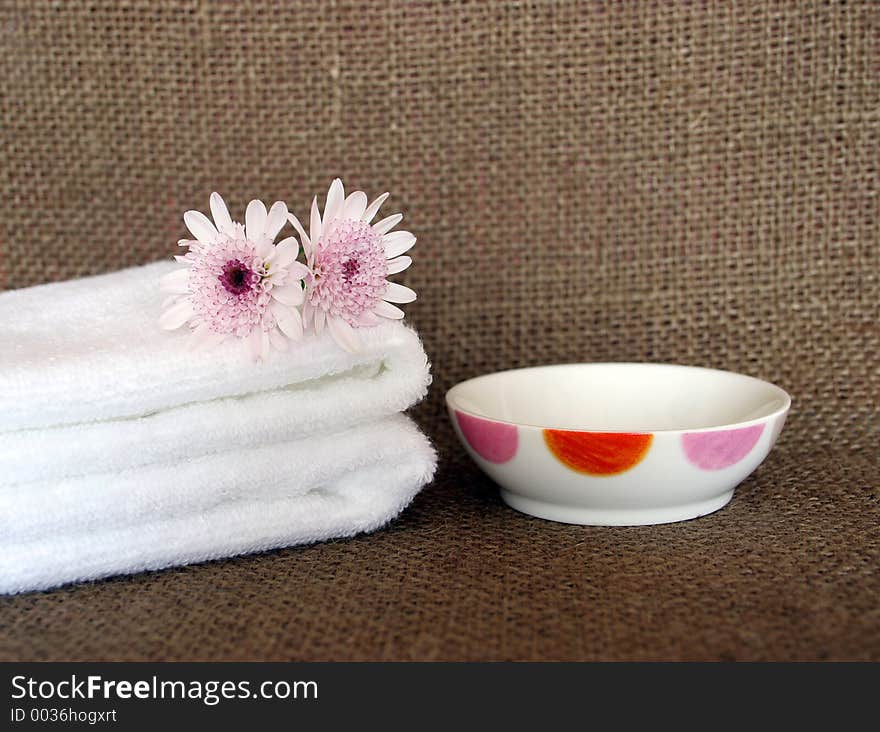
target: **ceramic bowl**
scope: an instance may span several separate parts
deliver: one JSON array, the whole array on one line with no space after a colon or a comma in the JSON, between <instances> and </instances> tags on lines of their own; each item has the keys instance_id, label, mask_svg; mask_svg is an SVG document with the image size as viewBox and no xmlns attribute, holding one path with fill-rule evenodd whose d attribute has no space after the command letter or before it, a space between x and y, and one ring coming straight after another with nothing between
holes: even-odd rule
<instances>
[{"instance_id":1,"label":"ceramic bowl","mask_svg":"<svg viewBox=\"0 0 880 732\"><path fill-rule=\"evenodd\" d=\"M736 373L686 366L631 363L604 363L547 366L493 373L455 385L446 395L448 410L459 439L478 466L500 486L502 499L511 507L531 515L560 522L595 525L641 525L687 520L719 510L731 500L734 488L759 466L778 438L790 406L790 395L770 383Z\"/></svg>"}]
</instances>

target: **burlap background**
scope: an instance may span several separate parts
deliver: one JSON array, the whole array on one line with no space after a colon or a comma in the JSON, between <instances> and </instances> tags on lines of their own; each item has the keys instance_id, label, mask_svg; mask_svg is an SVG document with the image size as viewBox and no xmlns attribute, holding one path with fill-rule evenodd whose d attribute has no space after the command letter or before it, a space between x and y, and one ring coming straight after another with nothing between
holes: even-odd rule
<instances>
[{"instance_id":1,"label":"burlap background","mask_svg":"<svg viewBox=\"0 0 880 732\"><path fill-rule=\"evenodd\" d=\"M0 601L0 655L9 658L543 658L880 658L878 478L880 311L880 7L877 3L754 2L712 4L544 2L41 2L0 0L0 286L8 288L110 270L172 255L186 208L203 208L215 188L240 212L250 197L282 198L300 213L335 175L374 194L388 189L420 241L405 280L421 297L408 311L434 361L435 388L416 415L444 452L439 479L391 529L374 536ZM718 366L774 380L794 394L795 407L778 449L722 513L688 524L639 529L569 528L509 512L454 444L441 407L445 388L463 378L498 368L571 360L655 360Z\"/></svg>"}]
</instances>

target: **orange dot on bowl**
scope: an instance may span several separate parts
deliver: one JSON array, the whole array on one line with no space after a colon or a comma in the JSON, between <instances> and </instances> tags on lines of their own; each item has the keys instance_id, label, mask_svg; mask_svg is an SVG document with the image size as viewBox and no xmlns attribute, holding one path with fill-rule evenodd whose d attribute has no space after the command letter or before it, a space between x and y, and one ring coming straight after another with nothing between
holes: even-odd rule
<instances>
[{"instance_id":1,"label":"orange dot on bowl","mask_svg":"<svg viewBox=\"0 0 880 732\"><path fill-rule=\"evenodd\" d=\"M558 460L571 469L583 473L600 476L607 476L622 473L638 464L646 456L653 439L653 434L625 433L602 433L547 429L543 432L545 441L550 451Z\"/></svg>"}]
</instances>

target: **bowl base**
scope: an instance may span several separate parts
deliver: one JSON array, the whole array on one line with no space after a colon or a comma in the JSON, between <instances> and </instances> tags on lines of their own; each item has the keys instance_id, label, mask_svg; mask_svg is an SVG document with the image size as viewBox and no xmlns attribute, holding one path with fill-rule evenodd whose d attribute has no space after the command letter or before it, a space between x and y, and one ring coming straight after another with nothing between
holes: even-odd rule
<instances>
[{"instance_id":1,"label":"bowl base","mask_svg":"<svg viewBox=\"0 0 880 732\"><path fill-rule=\"evenodd\" d=\"M661 524L688 520L701 517L723 508L732 498L733 490L707 500L660 508L602 509L563 505L532 499L501 489L501 498L506 504L520 512L540 518L562 523L604 526L631 526Z\"/></svg>"}]
</instances>

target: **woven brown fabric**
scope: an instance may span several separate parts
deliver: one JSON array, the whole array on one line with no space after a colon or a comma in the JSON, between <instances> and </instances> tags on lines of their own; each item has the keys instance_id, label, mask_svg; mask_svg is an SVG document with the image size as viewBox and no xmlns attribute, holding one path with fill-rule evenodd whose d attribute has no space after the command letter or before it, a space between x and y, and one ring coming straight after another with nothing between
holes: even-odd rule
<instances>
[{"instance_id":1,"label":"woven brown fabric","mask_svg":"<svg viewBox=\"0 0 880 732\"><path fill-rule=\"evenodd\" d=\"M334 175L373 194L388 190L418 239L414 265L403 279L421 298L407 309L433 360L436 386L416 414L446 458L438 480L393 527L370 537L0 600L0 656L7 658L534 658L880 658L880 541L878 491L880 420L880 6L872 2L747 2L694 7L669 3L487 2L70 2L2 1L0 5L0 287L12 288L119 268L173 255L186 208L204 209L215 188L240 212L250 196L285 200L300 214ZM779 447L724 511L696 522L654 528L606 529L560 526L506 510L454 443L441 406L444 390L460 379L501 368L579 360L649 360L716 366L770 379L791 391L796 403Z\"/></svg>"}]
</instances>

